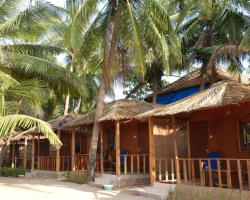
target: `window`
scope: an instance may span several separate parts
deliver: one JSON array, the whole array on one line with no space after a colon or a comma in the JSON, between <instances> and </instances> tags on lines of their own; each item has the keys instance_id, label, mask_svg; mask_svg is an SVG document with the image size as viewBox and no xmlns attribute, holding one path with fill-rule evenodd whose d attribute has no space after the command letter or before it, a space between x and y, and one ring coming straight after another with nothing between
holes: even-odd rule
<instances>
[{"instance_id":1,"label":"window","mask_svg":"<svg viewBox=\"0 0 250 200\"><path fill-rule=\"evenodd\" d=\"M110 133L108 137L108 145L109 149L114 149L115 147L115 137L113 133Z\"/></svg>"},{"instance_id":2,"label":"window","mask_svg":"<svg viewBox=\"0 0 250 200\"><path fill-rule=\"evenodd\" d=\"M240 144L241 150L245 151L247 151L245 150L250 151L250 122L243 122L245 123L241 123L240 140Z\"/></svg>"}]
</instances>

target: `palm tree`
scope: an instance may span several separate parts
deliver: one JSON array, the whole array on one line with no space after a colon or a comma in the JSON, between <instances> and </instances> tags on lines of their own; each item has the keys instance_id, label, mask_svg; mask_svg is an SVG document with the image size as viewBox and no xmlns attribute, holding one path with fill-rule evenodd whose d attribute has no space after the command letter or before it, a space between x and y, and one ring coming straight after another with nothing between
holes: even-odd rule
<instances>
[{"instance_id":1,"label":"palm tree","mask_svg":"<svg viewBox=\"0 0 250 200\"><path fill-rule=\"evenodd\" d=\"M187 13L186 21L182 26L182 33L184 44L184 54L187 58L187 65L190 65L195 62L200 62L202 65L202 71L204 76L208 68L213 68L217 63L222 61L228 65L230 70L235 72L240 75L243 70L242 60L248 55L250 49L249 36L250 32L249 25L249 16L247 13L249 12L250 4L248 0L234 0L230 1L209 0L205 1L196 1Z\"/></svg>"},{"instance_id":2,"label":"palm tree","mask_svg":"<svg viewBox=\"0 0 250 200\"><path fill-rule=\"evenodd\" d=\"M1 141L0 148L0 168L2 165L2 161L8 145L12 136L20 132L27 130L31 128L36 127L49 139L50 143L58 147L62 144L59 139L55 133L54 133L49 124L39 119L29 116L30 115L19 114L20 112L29 114L40 115L41 109L41 103L40 99L41 97L41 93L46 90L45 85L41 83L36 80L28 80L21 82L18 81L9 75L1 71L0 72L0 79L1 83L0 92L0 137Z\"/></svg>"},{"instance_id":3,"label":"palm tree","mask_svg":"<svg viewBox=\"0 0 250 200\"><path fill-rule=\"evenodd\" d=\"M82 108L80 107L88 104L91 108L96 102L91 99L96 99L94 94L96 88L95 79L98 72L88 72L84 70L86 63L83 62L83 58L79 53L82 47L82 39L84 35L84 31L88 25L91 19L89 13L93 13L96 8L95 4L92 5L90 4L84 8L85 4L87 4L87 1L80 0L70 1L72 0L67 0L65 4L65 8L60 8L61 14L61 21L57 22L56 26L51 29L50 34L46 41L51 44L60 46L60 48L64 49L64 58L66 62L66 68L74 74L75 76L80 77L83 85L87 85L84 92L89 95L81 95L78 99L73 97L70 100L70 94L67 94L65 98L64 115L68 114L70 107L73 107L75 112L80 112L78 111ZM74 104L74 102L78 102L75 108L70 104Z\"/></svg>"},{"instance_id":4,"label":"palm tree","mask_svg":"<svg viewBox=\"0 0 250 200\"><path fill-rule=\"evenodd\" d=\"M176 60L175 54L170 54L170 47L176 49L178 45L174 45L173 40L176 36L168 15L164 6L164 1L152 0L137 1L133 0L111 0L106 2L95 0L88 0L83 2L79 10L83 10L86 16L90 16L90 20L84 28L83 33L82 40L79 47L79 54L84 61L97 62L102 69L102 74L100 79L100 83L96 109L95 122L93 128L88 169L90 179L94 178L94 172L96 161L96 155L98 139L100 127L98 120L102 114L103 110L105 91L109 88L115 77L123 73L132 71L138 75L143 79L146 73L145 56L150 49L155 49L167 73L170 71L170 55ZM94 60L89 58L95 58Z\"/></svg>"},{"instance_id":5,"label":"palm tree","mask_svg":"<svg viewBox=\"0 0 250 200\"><path fill-rule=\"evenodd\" d=\"M77 96L84 95L86 91L81 79L60 63L57 61L56 56L66 52L59 44L54 44L52 45L47 42L48 35L57 23L61 22L61 18L64 14L64 10L46 2L40 1L36 1L36 3L27 4L25 1L15 0L2 0L0 7L0 33L1 37L0 44L0 69L11 74L15 79L20 80L35 78L44 81L52 89L61 94L68 94L69 92L73 95Z\"/></svg>"}]
</instances>

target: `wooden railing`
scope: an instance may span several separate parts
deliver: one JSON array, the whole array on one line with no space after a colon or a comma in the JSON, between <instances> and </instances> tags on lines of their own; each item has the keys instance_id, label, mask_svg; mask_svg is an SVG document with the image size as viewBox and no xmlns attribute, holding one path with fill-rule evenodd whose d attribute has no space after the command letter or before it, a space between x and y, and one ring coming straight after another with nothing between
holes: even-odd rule
<instances>
[{"instance_id":1,"label":"wooden railing","mask_svg":"<svg viewBox=\"0 0 250 200\"><path fill-rule=\"evenodd\" d=\"M142 173L144 174L149 173L149 154L137 154L133 155L122 155L121 158L121 170L125 175L129 173L131 174L135 174L135 173L139 174Z\"/></svg>"},{"instance_id":2,"label":"wooden railing","mask_svg":"<svg viewBox=\"0 0 250 200\"><path fill-rule=\"evenodd\" d=\"M71 171L71 168L72 156L60 156L60 171Z\"/></svg>"},{"instance_id":3,"label":"wooden railing","mask_svg":"<svg viewBox=\"0 0 250 200\"><path fill-rule=\"evenodd\" d=\"M175 183L176 181L176 171L175 164L176 166L175 159L173 158L156 158L155 162L156 170L156 179L159 181L170 182Z\"/></svg>"},{"instance_id":4,"label":"wooden railing","mask_svg":"<svg viewBox=\"0 0 250 200\"><path fill-rule=\"evenodd\" d=\"M157 180L161 181L174 182L178 182L182 184L190 184L200 186L218 187L229 188L236 188L242 190L250 190L250 159L222 158L218 159L214 158L180 158L177 160L171 158L169 159L156 159L156 168ZM179 172L176 171L176 164L179 164ZM177 174L178 172L181 180L177 180Z\"/></svg>"},{"instance_id":5,"label":"wooden railing","mask_svg":"<svg viewBox=\"0 0 250 200\"><path fill-rule=\"evenodd\" d=\"M83 171L87 170L87 166L89 158L89 154L76 154L74 157L74 163L75 161L74 167L75 165L75 171ZM96 171L99 172L101 171L100 156L101 155L97 155Z\"/></svg>"},{"instance_id":6,"label":"wooden railing","mask_svg":"<svg viewBox=\"0 0 250 200\"><path fill-rule=\"evenodd\" d=\"M39 170L55 171L56 169L56 156L41 156L37 157L37 163L40 163L38 164L39 166ZM38 169L38 166L37 167Z\"/></svg>"}]
</instances>

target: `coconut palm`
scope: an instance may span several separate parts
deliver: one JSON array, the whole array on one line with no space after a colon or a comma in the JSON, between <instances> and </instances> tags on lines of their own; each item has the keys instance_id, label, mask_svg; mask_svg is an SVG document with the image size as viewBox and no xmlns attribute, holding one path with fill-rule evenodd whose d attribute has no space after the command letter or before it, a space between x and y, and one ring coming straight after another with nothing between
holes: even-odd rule
<instances>
[{"instance_id":1,"label":"coconut palm","mask_svg":"<svg viewBox=\"0 0 250 200\"><path fill-rule=\"evenodd\" d=\"M60 21L63 14L63 10L49 3L41 1L37 1L34 3L27 4L27 1L17 0L2 0L0 6L0 33L1 37L0 46L0 68L1 70L9 73L18 80L30 79L34 77L45 82L52 89L61 94L68 94L68 91L74 95L84 94L85 92L84 87L80 78L72 73L64 66L58 62L55 56L65 52L65 50L58 45L53 45L46 43L47 33Z\"/></svg>"},{"instance_id":2,"label":"coconut palm","mask_svg":"<svg viewBox=\"0 0 250 200\"><path fill-rule=\"evenodd\" d=\"M180 61L177 57L181 43L176 43L177 37L176 33L170 21L170 17L166 11L164 1L152 0L137 1L131 0L106 1L88 0L82 3L77 12L85 13L81 17L87 16L91 21L87 21L85 26L78 26L77 31L82 32L81 42L76 44L79 45L79 51L76 56L82 58L84 62L93 63L102 68L97 104L95 120L92 136L88 169L91 178L93 179L96 160L96 153L100 126L97 120L102 114L105 92L110 86L115 78L122 78L126 77L127 73L135 73L143 79L146 73L146 68L145 57L150 50L153 49L161 61L167 74L171 69L170 67L171 63Z\"/></svg>"},{"instance_id":3,"label":"coconut palm","mask_svg":"<svg viewBox=\"0 0 250 200\"><path fill-rule=\"evenodd\" d=\"M6 151L8 145L12 136L31 128L36 127L49 139L50 143L59 147L61 143L57 136L50 127L47 123L39 119L23 114L25 113L37 115L41 115L41 95L46 89L45 85L41 83L36 80L28 80L21 82L18 81L9 75L1 71L0 72L0 79L1 83L0 90L0 138L1 142L0 147L0 167L2 164L3 158Z\"/></svg>"},{"instance_id":4,"label":"coconut palm","mask_svg":"<svg viewBox=\"0 0 250 200\"><path fill-rule=\"evenodd\" d=\"M195 62L200 62L202 65L203 75L207 70L207 68L214 67L217 63L222 61L229 65L229 70L242 74L243 69L242 60L249 54L250 46L249 36L250 32L249 25L249 15L248 15L250 4L248 0L232 0L230 1L209 0L205 1L196 1L187 13L186 21L182 26L182 34L184 42L184 54L187 58L187 66ZM189 1L185 1L184 4Z\"/></svg>"}]
</instances>

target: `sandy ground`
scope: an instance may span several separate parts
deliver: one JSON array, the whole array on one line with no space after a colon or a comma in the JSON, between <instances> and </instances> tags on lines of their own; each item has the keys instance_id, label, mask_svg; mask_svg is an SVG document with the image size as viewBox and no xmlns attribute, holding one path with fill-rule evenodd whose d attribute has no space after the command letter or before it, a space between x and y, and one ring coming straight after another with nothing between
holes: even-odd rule
<instances>
[{"instance_id":1,"label":"sandy ground","mask_svg":"<svg viewBox=\"0 0 250 200\"><path fill-rule=\"evenodd\" d=\"M71 183L59 181L53 179L37 178L28 179L22 178L0 178L0 200L79 200L116 200L149 200L149 198L138 196L136 195L135 188L129 188L121 190L107 191L86 185L82 185Z\"/></svg>"}]
</instances>

